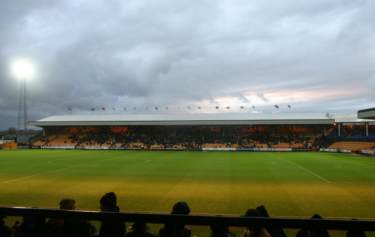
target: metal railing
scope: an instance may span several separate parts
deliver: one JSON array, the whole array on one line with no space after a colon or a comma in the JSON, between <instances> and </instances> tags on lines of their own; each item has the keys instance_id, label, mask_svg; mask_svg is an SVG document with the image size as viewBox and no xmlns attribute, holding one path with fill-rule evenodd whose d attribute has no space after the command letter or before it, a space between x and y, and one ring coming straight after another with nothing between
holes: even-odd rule
<instances>
[{"instance_id":1,"label":"metal railing","mask_svg":"<svg viewBox=\"0 0 375 237\"><path fill-rule=\"evenodd\" d=\"M157 224L174 223L191 225L206 226L221 224L226 226L241 227L257 227L276 228L291 229L314 228L321 228L329 230L350 230L355 229L365 231L375 231L375 219L330 219L332 218L324 219L292 218L282 217L249 217L225 215L178 215L154 213L138 213L122 212L116 213L112 212L86 211L79 210L71 211L55 209L27 208L23 207L0 207L0 216L12 216L52 218L69 218L73 217L88 220L98 221L105 220L119 220L125 222L139 222Z\"/></svg>"}]
</instances>

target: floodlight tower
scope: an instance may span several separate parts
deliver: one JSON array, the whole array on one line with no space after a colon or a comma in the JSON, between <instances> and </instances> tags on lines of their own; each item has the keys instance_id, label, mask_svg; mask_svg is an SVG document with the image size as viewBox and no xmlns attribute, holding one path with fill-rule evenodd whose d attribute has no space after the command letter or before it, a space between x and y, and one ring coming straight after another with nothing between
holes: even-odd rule
<instances>
[{"instance_id":1,"label":"floodlight tower","mask_svg":"<svg viewBox=\"0 0 375 237\"><path fill-rule=\"evenodd\" d=\"M15 79L19 80L20 84L19 99L18 124L19 130L21 127L22 121L23 123L23 128L26 133L27 131L27 91L26 89L27 85L27 81L32 80L35 75L35 69L33 65L29 60L25 59L18 59L13 62L11 66L11 72Z\"/></svg>"}]
</instances>

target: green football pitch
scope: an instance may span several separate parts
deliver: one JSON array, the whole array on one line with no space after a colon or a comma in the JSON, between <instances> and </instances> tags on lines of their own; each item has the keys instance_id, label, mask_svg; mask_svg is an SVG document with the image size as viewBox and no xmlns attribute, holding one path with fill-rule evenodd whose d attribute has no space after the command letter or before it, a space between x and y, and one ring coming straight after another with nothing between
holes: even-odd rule
<instances>
[{"instance_id":1,"label":"green football pitch","mask_svg":"<svg viewBox=\"0 0 375 237\"><path fill-rule=\"evenodd\" d=\"M311 152L312 153L266 153L232 152L164 152L130 151L60 151L38 150L22 150L18 151L0 151L0 206L17 206L56 207L61 198L68 197L76 199L78 208L82 209L97 210L99 206L99 200L102 194L111 191L117 192L119 205L123 211L144 211L169 212L174 202L182 200L187 201L192 209L192 213L243 214L245 210L263 204L268 208L272 216L310 216L316 212L326 217L342 217L375 218L375 159L355 155Z\"/></svg>"}]
</instances>

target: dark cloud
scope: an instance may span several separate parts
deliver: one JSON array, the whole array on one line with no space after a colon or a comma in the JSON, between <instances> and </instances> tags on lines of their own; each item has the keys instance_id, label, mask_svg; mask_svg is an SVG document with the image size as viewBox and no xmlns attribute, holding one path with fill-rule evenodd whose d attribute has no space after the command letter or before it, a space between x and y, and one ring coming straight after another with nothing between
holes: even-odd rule
<instances>
[{"instance_id":1,"label":"dark cloud","mask_svg":"<svg viewBox=\"0 0 375 237\"><path fill-rule=\"evenodd\" d=\"M27 57L32 59L38 67L38 76L29 86L30 109L32 120L51 114L65 113L68 106L78 111L103 106L123 108L135 106L142 108L158 105L170 106L168 110L193 104L231 106L242 103L268 107L281 103L293 104L293 109L316 111L353 111L368 106L373 106L375 83L375 2L370 0L330 0L304 1L292 0L280 1L276 0L258 1L239 0L201 1L195 3L185 0L177 1L110 0L106 1L82 0L50 1L46 0L18 0L0 2L0 128L15 126L18 102L18 84L9 74L9 65L16 57Z\"/></svg>"}]
</instances>

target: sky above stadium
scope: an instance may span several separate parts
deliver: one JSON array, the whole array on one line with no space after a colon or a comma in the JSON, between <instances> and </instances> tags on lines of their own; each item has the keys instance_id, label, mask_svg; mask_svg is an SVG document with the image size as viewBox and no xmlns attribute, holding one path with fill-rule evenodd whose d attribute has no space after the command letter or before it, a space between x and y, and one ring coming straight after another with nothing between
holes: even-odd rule
<instances>
[{"instance_id":1,"label":"sky above stadium","mask_svg":"<svg viewBox=\"0 0 375 237\"><path fill-rule=\"evenodd\" d=\"M267 0L261 1L239 0L192 1L108 0L104 1L90 0L14 0L16 1L0 1L0 129L16 126L18 105L18 83L10 73L10 65L16 58L30 58L37 68L37 75L28 85L29 110L30 118L34 120L50 115L68 113L68 107L75 113L160 113L225 112L277 112L296 111L353 113L357 110L375 106L375 0Z\"/></svg>"}]
</instances>

